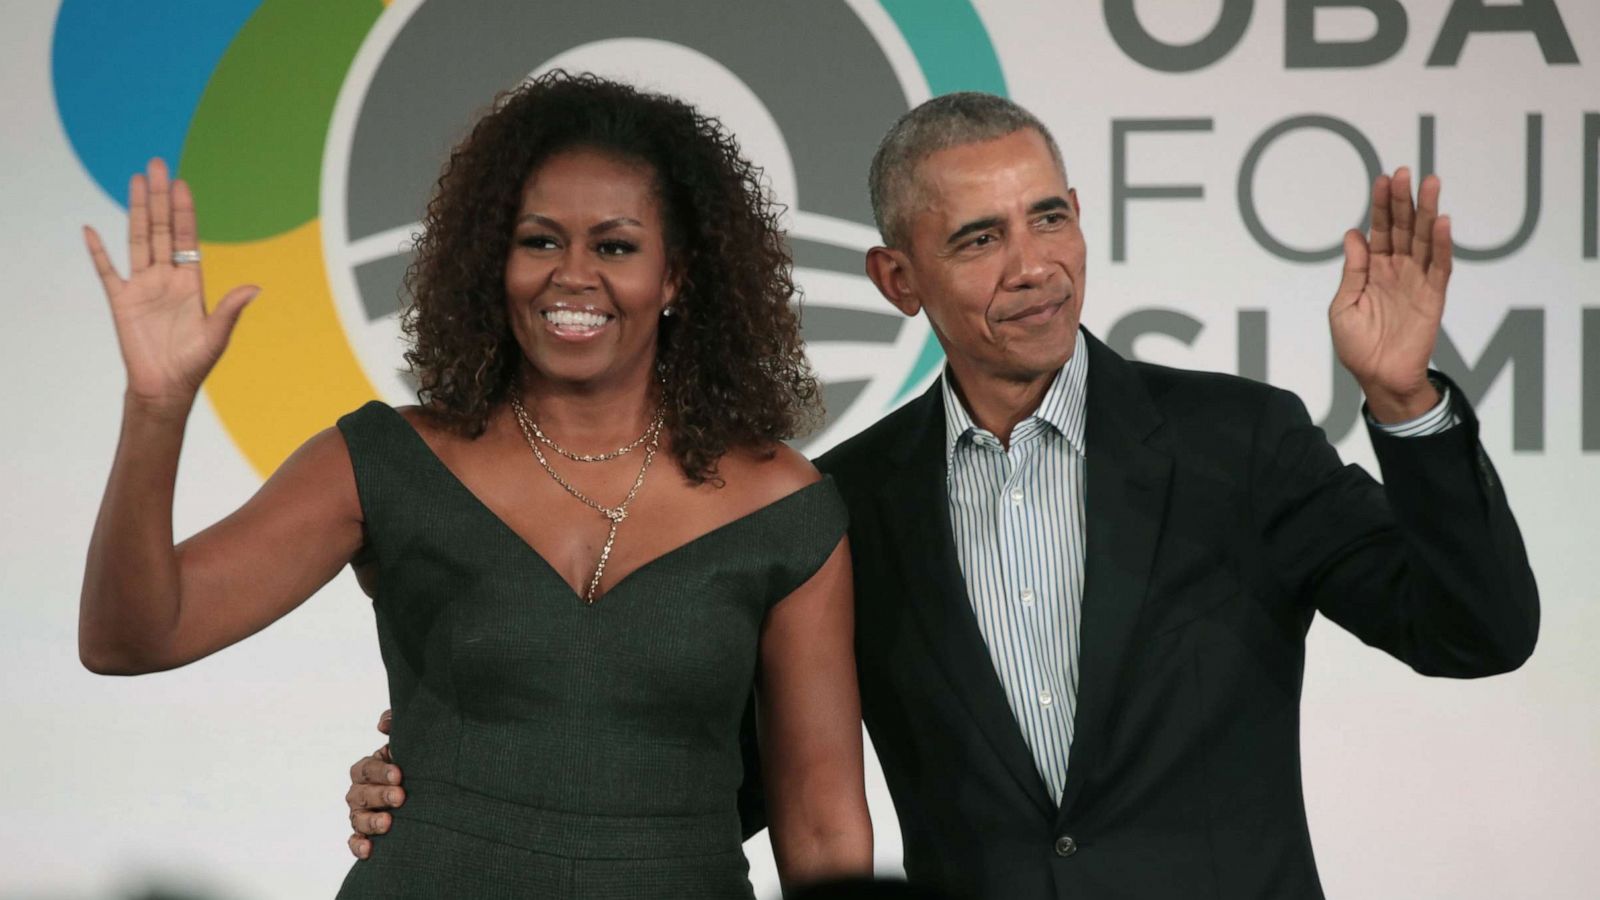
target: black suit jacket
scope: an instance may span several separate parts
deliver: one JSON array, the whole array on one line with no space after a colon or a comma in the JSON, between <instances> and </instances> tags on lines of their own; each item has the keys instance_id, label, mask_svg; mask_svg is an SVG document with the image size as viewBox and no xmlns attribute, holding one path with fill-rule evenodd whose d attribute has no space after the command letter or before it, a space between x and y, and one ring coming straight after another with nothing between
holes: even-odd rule
<instances>
[{"instance_id":1,"label":"black suit jacket","mask_svg":"<svg viewBox=\"0 0 1600 900\"><path fill-rule=\"evenodd\" d=\"M1344 466L1294 394L1243 379L1126 361L1084 332L1079 352L1089 352L1086 451L1086 561L1076 730L1063 797L1049 797L1011 713L970 605L955 552L947 503L944 418L939 385L817 461L839 484L850 511L857 612L857 659L864 717L896 806L910 879L977 898L1321 898L1302 799L1298 740L1305 637L1316 611L1425 674L1468 678L1508 671L1526 660L1536 640L1539 600L1522 541L1461 390L1451 390L1461 425L1437 436L1399 439L1371 430L1386 488L1356 466Z\"/></svg>"}]
</instances>

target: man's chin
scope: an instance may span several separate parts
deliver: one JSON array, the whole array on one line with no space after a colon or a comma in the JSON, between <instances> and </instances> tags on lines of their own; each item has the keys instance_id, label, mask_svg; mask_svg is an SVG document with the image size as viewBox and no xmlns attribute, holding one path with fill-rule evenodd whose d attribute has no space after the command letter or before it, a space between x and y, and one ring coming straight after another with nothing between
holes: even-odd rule
<instances>
[{"instance_id":1,"label":"man's chin","mask_svg":"<svg viewBox=\"0 0 1600 900\"><path fill-rule=\"evenodd\" d=\"M1065 354L1032 356L1027 358L1015 357L1007 360L1007 364L997 372L1003 380L1020 384L1032 384L1056 375L1065 365L1070 358L1070 353Z\"/></svg>"},{"instance_id":2,"label":"man's chin","mask_svg":"<svg viewBox=\"0 0 1600 900\"><path fill-rule=\"evenodd\" d=\"M1030 342L1033 346L1015 346L1009 355L1016 371L1020 375L1026 376L1026 380L1033 380L1039 377L1052 374L1064 367L1077 348L1077 330L1075 326L1063 334L1046 341Z\"/></svg>"}]
</instances>

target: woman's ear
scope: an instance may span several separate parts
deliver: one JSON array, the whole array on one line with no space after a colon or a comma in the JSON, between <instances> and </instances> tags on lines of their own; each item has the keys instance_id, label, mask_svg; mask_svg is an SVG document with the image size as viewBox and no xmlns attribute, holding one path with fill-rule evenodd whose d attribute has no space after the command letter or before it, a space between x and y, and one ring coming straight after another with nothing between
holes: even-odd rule
<instances>
[{"instance_id":1,"label":"woman's ear","mask_svg":"<svg viewBox=\"0 0 1600 900\"><path fill-rule=\"evenodd\" d=\"M662 287L662 303L661 314L665 316L682 313L676 304L681 293L684 278L681 268L674 264L668 268Z\"/></svg>"}]
</instances>

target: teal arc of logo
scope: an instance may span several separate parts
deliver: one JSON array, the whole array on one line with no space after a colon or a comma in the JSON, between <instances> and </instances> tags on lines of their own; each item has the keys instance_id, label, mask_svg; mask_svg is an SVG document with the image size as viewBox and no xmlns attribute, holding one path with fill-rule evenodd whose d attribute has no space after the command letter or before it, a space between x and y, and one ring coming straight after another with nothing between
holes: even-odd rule
<instances>
[{"instance_id":1,"label":"teal arc of logo","mask_svg":"<svg viewBox=\"0 0 1600 900\"><path fill-rule=\"evenodd\" d=\"M970 0L881 0L881 5L888 12L910 47L934 96L961 91L978 91L1006 97L1007 91L1003 71L988 33ZM898 403L923 382L943 358L942 350L931 330L908 376L896 392L893 402Z\"/></svg>"}]
</instances>

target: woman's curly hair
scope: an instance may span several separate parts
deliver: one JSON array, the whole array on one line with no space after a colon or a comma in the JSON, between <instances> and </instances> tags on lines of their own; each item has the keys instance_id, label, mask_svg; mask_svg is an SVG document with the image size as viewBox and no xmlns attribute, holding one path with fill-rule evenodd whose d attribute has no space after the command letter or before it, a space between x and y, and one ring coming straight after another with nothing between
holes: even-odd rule
<instances>
[{"instance_id":1,"label":"woman's curly hair","mask_svg":"<svg viewBox=\"0 0 1600 900\"><path fill-rule=\"evenodd\" d=\"M820 406L819 388L803 352L793 299L792 263L759 169L741 157L737 143L718 123L680 100L589 75L556 71L504 93L451 155L431 199L406 283L411 300L402 321L413 346L406 354L423 406L449 427L474 438L483 432L494 407L507 399L523 358L505 311L504 270L526 179L542 162L565 149L595 148L645 163L653 169L663 216L668 257L681 277L675 316L662 318L657 353L665 375L661 399L673 454L692 482L715 479L718 461L731 447L767 448L810 427Z\"/></svg>"}]
</instances>

